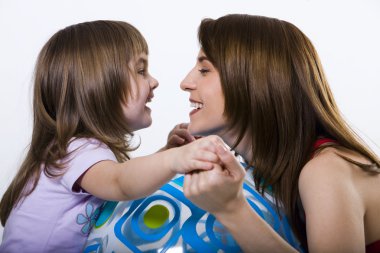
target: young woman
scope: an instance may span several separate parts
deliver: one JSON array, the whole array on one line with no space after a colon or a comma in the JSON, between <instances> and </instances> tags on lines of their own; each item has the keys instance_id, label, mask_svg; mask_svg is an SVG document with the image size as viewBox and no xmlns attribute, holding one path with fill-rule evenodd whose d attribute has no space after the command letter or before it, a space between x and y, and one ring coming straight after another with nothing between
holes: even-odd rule
<instances>
[{"instance_id":1,"label":"young woman","mask_svg":"<svg viewBox=\"0 0 380 253\"><path fill-rule=\"evenodd\" d=\"M200 24L198 37L201 47L196 64L181 84L182 89L189 92L191 105L196 108L190 113L189 131L194 135L204 136L217 133L237 154L242 156L247 165L244 169L230 152L221 147L216 150L222 166L215 165L213 170L189 173L185 176L184 193L193 203L213 214L232 234L244 252L292 252L297 251L273 230L250 206L243 194L243 180L247 177L246 168L253 167L252 173L258 192L270 194L277 204L277 209L284 211L305 251L316 252L380 252L380 160L350 128L341 115L331 92L316 51L308 38L295 26L288 22L268 17L244 15L227 15L216 20L206 19Z\"/></svg>"}]
</instances>

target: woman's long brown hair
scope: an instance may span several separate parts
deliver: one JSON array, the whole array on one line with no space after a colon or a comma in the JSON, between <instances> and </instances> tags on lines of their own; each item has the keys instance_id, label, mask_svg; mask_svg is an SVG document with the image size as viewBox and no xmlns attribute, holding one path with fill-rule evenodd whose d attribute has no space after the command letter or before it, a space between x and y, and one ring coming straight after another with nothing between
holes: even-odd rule
<instances>
[{"instance_id":1,"label":"woman's long brown hair","mask_svg":"<svg viewBox=\"0 0 380 253\"><path fill-rule=\"evenodd\" d=\"M127 144L132 135L122 111L121 103L126 101L129 95L130 77L129 62L140 53L148 53L147 43L138 30L126 22L98 20L74 25L64 28L53 35L44 46L39 54L35 69L33 107L34 119L31 143L25 159L16 175L2 198L0 205L0 217L3 227L11 211L23 197L27 196L35 189L42 169L45 174L50 177L55 177L64 173L64 165L58 162L67 155L67 148L70 141L73 137L95 138L104 143L113 151L119 162L129 159L127 152L134 149Z\"/></svg>"},{"instance_id":2,"label":"woman's long brown hair","mask_svg":"<svg viewBox=\"0 0 380 253\"><path fill-rule=\"evenodd\" d=\"M335 139L342 146L355 151L369 159L373 164L362 164L344 157L343 158L371 173L380 173L379 159L350 128L341 115L335 102L322 68L318 55L309 39L295 26L285 21L260 16L240 15L236 14L222 17L216 20L208 19L203 20L199 28L198 38L204 52L219 72L225 100L225 114L231 128L239 133L234 148L245 137L249 137L252 154L248 162L255 167L253 172L257 189L262 193L267 186L271 185L277 205L282 204L295 232L304 247L307 245L305 227L299 208L300 200L298 181L301 170L309 160L313 151L313 145L319 135Z\"/></svg>"}]
</instances>

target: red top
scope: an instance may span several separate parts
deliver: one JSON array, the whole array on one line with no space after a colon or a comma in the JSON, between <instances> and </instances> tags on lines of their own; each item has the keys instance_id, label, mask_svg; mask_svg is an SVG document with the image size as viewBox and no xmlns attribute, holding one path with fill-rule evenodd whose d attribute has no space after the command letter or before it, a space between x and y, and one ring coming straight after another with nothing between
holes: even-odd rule
<instances>
[{"instance_id":1,"label":"red top","mask_svg":"<svg viewBox=\"0 0 380 253\"><path fill-rule=\"evenodd\" d=\"M313 158L315 154L315 150L316 150L322 145L326 143L339 143L336 140L328 138L320 138L316 140L313 147L314 149L314 150L311 156L311 160Z\"/></svg>"},{"instance_id":2,"label":"red top","mask_svg":"<svg viewBox=\"0 0 380 253\"><path fill-rule=\"evenodd\" d=\"M380 253L380 240L379 240L367 245L366 246L366 253ZM326 138L320 138L322 139L317 139L317 140L314 144L314 151L322 145L326 143L338 143L337 141L332 139Z\"/></svg>"},{"instance_id":3,"label":"red top","mask_svg":"<svg viewBox=\"0 0 380 253\"><path fill-rule=\"evenodd\" d=\"M380 253L380 240L376 241L366 246L366 253Z\"/></svg>"},{"instance_id":4,"label":"red top","mask_svg":"<svg viewBox=\"0 0 380 253\"><path fill-rule=\"evenodd\" d=\"M318 148L322 145L326 143L339 143L336 140L328 138L320 138L319 140L318 138L314 144L314 150Z\"/></svg>"}]
</instances>

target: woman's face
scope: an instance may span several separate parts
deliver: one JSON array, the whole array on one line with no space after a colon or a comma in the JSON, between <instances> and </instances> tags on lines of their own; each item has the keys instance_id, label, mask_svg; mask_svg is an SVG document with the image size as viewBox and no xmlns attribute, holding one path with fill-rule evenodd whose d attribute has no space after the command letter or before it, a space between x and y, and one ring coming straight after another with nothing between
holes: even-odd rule
<instances>
[{"instance_id":1,"label":"woman's face","mask_svg":"<svg viewBox=\"0 0 380 253\"><path fill-rule=\"evenodd\" d=\"M208 59L201 49L198 55L196 64L181 83L181 89L190 93L190 104L193 109L189 114L190 118L189 130L192 135L199 136L205 136L211 134L217 134L222 136L227 125L225 116L223 115L224 109L224 96L222 90L219 73Z\"/></svg>"},{"instance_id":2,"label":"woman's face","mask_svg":"<svg viewBox=\"0 0 380 253\"><path fill-rule=\"evenodd\" d=\"M148 69L148 61L147 56L144 52L130 62L130 70L134 73L131 73L130 84L131 89L127 102L122 105L123 111L126 118L132 131L135 131L150 126L152 122L151 113L151 109L145 105L151 101L154 96L153 91L158 85L158 81L149 74Z\"/></svg>"}]
</instances>

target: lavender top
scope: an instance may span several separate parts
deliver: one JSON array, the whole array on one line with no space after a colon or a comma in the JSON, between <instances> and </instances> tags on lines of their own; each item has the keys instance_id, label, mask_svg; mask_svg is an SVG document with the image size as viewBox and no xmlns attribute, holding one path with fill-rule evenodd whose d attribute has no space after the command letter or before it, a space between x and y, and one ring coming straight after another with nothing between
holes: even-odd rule
<instances>
[{"instance_id":1,"label":"lavender top","mask_svg":"<svg viewBox=\"0 0 380 253\"><path fill-rule=\"evenodd\" d=\"M0 252L8 253L19 252L56 252L80 252L84 245L93 224L94 224L99 212L98 208L104 201L82 191L80 192L73 191L73 187L78 178L93 165L104 160L111 160L116 161L115 156L109 147L95 139L90 139L82 138L80 139L73 139L68 148L68 152L72 152L66 161L68 161L66 172L62 176L55 178L49 178L42 171L38 184L34 191L13 209L5 225L2 244L0 246Z\"/></svg>"}]
</instances>

